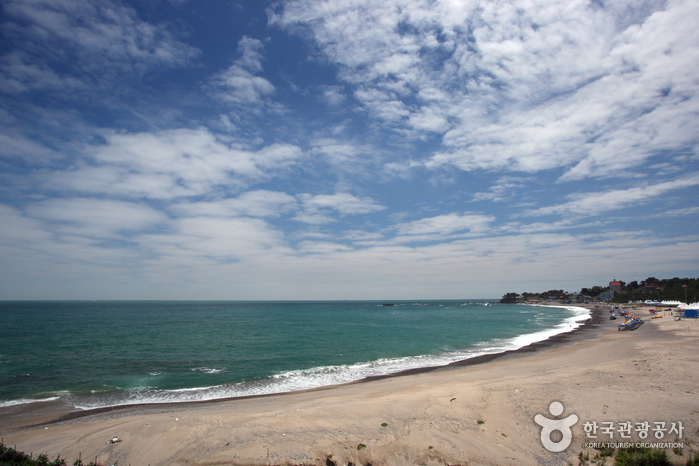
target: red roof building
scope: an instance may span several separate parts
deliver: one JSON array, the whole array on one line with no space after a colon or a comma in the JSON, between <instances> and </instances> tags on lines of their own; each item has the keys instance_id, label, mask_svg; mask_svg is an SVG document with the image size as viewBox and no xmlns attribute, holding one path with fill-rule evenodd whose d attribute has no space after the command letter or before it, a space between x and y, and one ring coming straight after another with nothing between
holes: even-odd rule
<instances>
[{"instance_id":1,"label":"red roof building","mask_svg":"<svg viewBox=\"0 0 699 466\"><path fill-rule=\"evenodd\" d=\"M612 292L612 297L616 294L620 294L624 292L623 289L623 283L619 281L614 280L610 282L609 283L609 287L611 294Z\"/></svg>"}]
</instances>

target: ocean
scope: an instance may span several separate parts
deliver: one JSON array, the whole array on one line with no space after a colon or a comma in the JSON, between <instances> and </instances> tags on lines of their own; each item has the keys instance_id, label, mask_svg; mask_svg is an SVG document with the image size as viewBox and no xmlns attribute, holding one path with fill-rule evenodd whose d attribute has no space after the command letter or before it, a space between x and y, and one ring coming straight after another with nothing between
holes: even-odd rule
<instances>
[{"instance_id":1,"label":"ocean","mask_svg":"<svg viewBox=\"0 0 699 466\"><path fill-rule=\"evenodd\" d=\"M587 318L588 311L581 308L545 307L511 304L497 304L497 300L453 300L445 301L392 301L393 307L377 301L296 302L184 301L82 301L0 302L0 408L33 403L58 403L67 410L88 409L129 404L196 401L294 391L350 382L411 369L444 365L481 355L516 349L578 327L577 321Z\"/></svg>"}]
</instances>

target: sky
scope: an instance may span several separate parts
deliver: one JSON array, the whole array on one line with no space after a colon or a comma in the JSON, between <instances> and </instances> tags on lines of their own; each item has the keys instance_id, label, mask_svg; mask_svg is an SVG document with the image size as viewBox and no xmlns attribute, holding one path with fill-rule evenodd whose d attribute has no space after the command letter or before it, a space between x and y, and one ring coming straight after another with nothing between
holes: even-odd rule
<instances>
[{"instance_id":1,"label":"sky","mask_svg":"<svg viewBox=\"0 0 699 466\"><path fill-rule=\"evenodd\" d=\"M563 289L571 292L610 281L699 276L699 3L694 0L284 0L280 1L242 0L2 0L0 15L0 299L451 299L499 298L503 293Z\"/></svg>"}]
</instances>

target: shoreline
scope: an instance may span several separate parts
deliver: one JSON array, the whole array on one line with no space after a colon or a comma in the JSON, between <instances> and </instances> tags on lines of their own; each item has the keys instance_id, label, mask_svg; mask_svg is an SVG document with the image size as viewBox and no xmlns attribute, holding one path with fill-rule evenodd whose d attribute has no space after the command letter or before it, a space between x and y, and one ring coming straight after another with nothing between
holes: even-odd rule
<instances>
[{"instance_id":1,"label":"shoreline","mask_svg":"<svg viewBox=\"0 0 699 466\"><path fill-rule=\"evenodd\" d=\"M676 321L670 317L649 320L634 332L616 332L616 321L589 325L599 331L568 332L567 341L543 345L547 350L531 348L483 363L458 366L439 370L306 391L233 400L146 406L131 406L46 425L12 430L2 429L5 443L21 450L48 453L51 459L57 454L71 462L79 456L96 459L101 464L158 464L237 465L326 464L329 454L333 464L390 464L555 465L576 462L586 438L581 424L586 421L645 421L684 422L685 455L698 441L699 413L695 402L699 365L694 349L699 341L699 321ZM581 419L573 428L573 443L565 452L548 453L539 442L541 428L533 422L535 414L546 414L551 400L561 401L566 408L563 418L573 412ZM107 444L115 436L122 441ZM663 441L675 442L675 435Z\"/></svg>"},{"instance_id":2,"label":"shoreline","mask_svg":"<svg viewBox=\"0 0 699 466\"><path fill-rule=\"evenodd\" d=\"M204 400L149 403L134 403L85 409L75 408L73 410L53 409L42 410L41 402L36 402L4 407L0 408L0 433L8 430L3 424L8 421L8 416L14 410L27 413L20 418L32 419L34 411L40 413L34 421L26 424L16 423L8 423L9 431L27 428L41 427L75 420L86 417L120 411L147 409L153 412L165 412L175 407L192 407L242 400L289 395L297 393L310 393L318 391L328 390L347 385L368 383L381 380L435 372L448 371L470 366L479 365L505 358L517 358L533 352L541 351L561 345L568 344L583 338L593 338L589 331L600 328L598 322L603 316L602 308L583 304L567 305L556 303L538 303L533 306L550 307L575 308L588 309L588 320L571 330L561 332L518 348L480 355L437 366L429 366L407 369L392 373L370 376L349 382L293 391L219 398Z\"/></svg>"}]
</instances>

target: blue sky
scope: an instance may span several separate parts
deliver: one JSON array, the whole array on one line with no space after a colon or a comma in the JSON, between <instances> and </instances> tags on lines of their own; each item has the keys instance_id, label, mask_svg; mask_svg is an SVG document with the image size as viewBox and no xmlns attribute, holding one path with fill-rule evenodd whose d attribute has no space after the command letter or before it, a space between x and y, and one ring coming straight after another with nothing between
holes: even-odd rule
<instances>
[{"instance_id":1,"label":"blue sky","mask_svg":"<svg viewBox=\"0 0 699 466\"><path fill-rule=\"evenodd\" d=\"M612 280L699 275L699 230L699 4L695 1L551 1L357 0L217 1L3 0L0 21L0 298L5 299L369 299L494 298L510 291L577 290Z\"/></svg>"}]
</instances>

